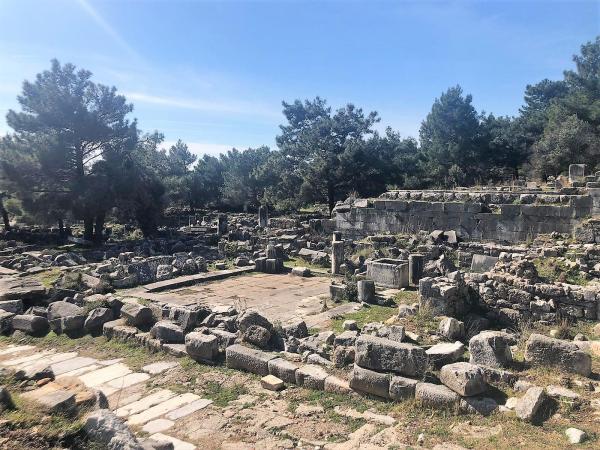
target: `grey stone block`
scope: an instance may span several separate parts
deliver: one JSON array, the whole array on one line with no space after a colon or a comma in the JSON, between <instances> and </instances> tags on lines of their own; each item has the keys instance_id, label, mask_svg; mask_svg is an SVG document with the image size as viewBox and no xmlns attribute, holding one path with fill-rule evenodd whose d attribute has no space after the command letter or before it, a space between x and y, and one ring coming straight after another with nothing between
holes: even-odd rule
<instances>
[{"instance_id":1,"label":"grey stone block","mask_svg":"<svg viewBox=\"0 0 600 450\"><path fill-rule=\"evenodd\" d=\"M443 385L438 385L430 383L417 383L415 390L415 399L424 406L439 409L452 409L457 407L460 397L453 391Z\"/></svg>"},{"instance_id":2,"label":"grey stone block","mask_svg":"<svg viewBox=\"0 0 600 450\"><path fill-rule=\"evenodd\" d=\"M388 339L367 335L361 335L356 342L356 349L355 362L361 367L372 369L378 371L391 371L402 375L413 376L419 376L423 375L427 367L428 361L426 353L421 347L410 344L396 342Z\"/></svg>"},{"instance_id":3,"label":"grey stone block","mask_svg":"<svg viewBox=\"0 0 600 450\"><path fill-rule=\"evenodd\" d=\"M315 365L304 365L297 369L295 374L296 378L296 384L310 389L320 390L324 390L324 385L325 379L330 375L320 367Z\"/></svg>"},{"instance_id":4,"label":"grey stone block","mask_svg":"<svg viewBox=\"0 0 600 450\"><path fill-rule=\"evenodd\" d=\"M18 330L22 331L27 334L34 335L41 335L45 334L49 331L49 327L48 320L44 317L37 316L33 315L26 314L24 315L15 315L12 319L12 327L14 330Z\"/></svg>"},{"instance_id":5,"label":"grey stone block","mask_svg":"<svg viewBox=\"0 0 600 450\"><path fill-rule=\"evenodd\" d=\"M516 344L515 338L507 333L496 331L483 331L470 339L469 343L470 363L497 368L504 368L512 362L512 354L509 346Z\"/></svg>"},{"instance_id":6,"label":"grey stone block","mask_svg":"<svg viewBox=\"0 0 600 450\"><path fill-rule=\"evenodd\" d=\"M352 389L384 398L390 398L389 390L390 380L390 374L378 372L360 367L355 364L350 379L349 384Z\"/></svg>"},{"instance_id":7,"label":"grey stone block","mask_svg":"<svg viewBox=\"0 0 600 450\"><path fill-rule=\"evenodd\" d=\"M445 365L441 370L439 376L441 382L448 387L462 396L473 396L478 395L486 391L487 387L482 370L476 365L464 362Z\"/></svg>"},{"instance_id":8,"label":"grey stone block","mask_svg":"<svg viewBox=\"0 0 600 450\"><path fill-rule=\"evenodd\" d=\"M268 362L276 357L276 355L246 347L239 344L235 344L226 348L226 365L230 368L243 370L264 376L269 374Z\"/></svg>"},{"instance_id":9,"label":"grey stone block","mask_svg":"<svg viewBox=\"0 0 600 450\"><path fill-rule=\"evenodd\" d=\"M204 334L197 332L191 332L185 336L185 346L187 354L194 360L204 362L213 362L218 354L219 348L218 340L217 336Z\"/></svg>"},{"instance_id":10,"label":"grey stone block","mask_svg":"<svg viewBox=\"0 0 600 450\"><path fill-rule=\"evenodd\" d=\"M583 351L574 343L567 341L548 337L534 333L529 338L526 344L525 355L525 360L533 364L559 367L561 370L586 376L591 375L591 356L587 353Z\"/></svg>"},{"instance_id":11,"label":"grey stone block","mask_svg":"<svg viewBox=\"0 0 600 450\"><path fill-rule=\"evenodd\" d=\"M414 398L416 386L420 381L409 378L398 376L393 375L390 379L389 388L389 397L394 400L402 400L407 399Z\"/></svg>"},{"instance_id":12,"label":"grey stone block","mask_svg":"<svg viewBox=\"0 0 600 450\"><path fill-rule=\"evenodd\" d=\"M296 383L296 372L298 368L295 364L289 361L282 358L276 358L268 361L268 368L269 374L273 375L287 383Z\"/></svg>"},{"instance_id":13,"label":"grey stone block","mask_svg":"<svg viewBox=\"0 0 600 450\"><path fill-rule=\"evenodd\" d=\"M184 336L183 329L178 325L172 322L168 321L160 321L153 325L150 331L150 335L154 338L158 340L163 343L184 343Z\"/></svg>"}]
</instances>

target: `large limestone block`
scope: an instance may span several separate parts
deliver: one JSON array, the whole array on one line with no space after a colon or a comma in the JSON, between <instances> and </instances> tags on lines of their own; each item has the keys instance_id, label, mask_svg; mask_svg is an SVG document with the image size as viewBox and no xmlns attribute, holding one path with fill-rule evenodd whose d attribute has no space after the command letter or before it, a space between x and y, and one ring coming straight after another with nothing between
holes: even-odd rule
<instances>
[{"instance_id":1,"label":"large limestone block","mask_svg":"<svg viewBox=\"0 0 600 450\"><path fill-rule=\"evenodd\" d=\"M208 335L197 332L193 332L185 335L185 341L186 351L191 358L197 361L206 362L211 362L215 360L219 350L218 338L213 335Z\"/></svg>"},{"instance_id":2,"label":"large limestone block","mask_svg":"<svg viewBox=\"0 0 600 450\"><path fill-rule=\"evenodd\" d=\"M386 398L390 397L389 393L390 375L391 374L378 372L360 367L355 364L352 372L349 383L352 389L374 395L379 397Z\"/></svg>"},{"instance_id":3,"label":"large limestone block","mask_svg":"<svg viewBox=\"0 0 600 450\"><path fill-rule=\"evenodd\" d=\"M568 341L547 337L539 334L533 333L529 338L526 344L525 355L525 360L535 365L554 366L568 372L576 373L585 376L591 375L591 356L587 353L579 349L577 345Z\"/></svg>"},{"instance_id":4,"label":"large limestone block","mask_svg":"<svg viewBox=\"0 0 600 450\"><path fill-rule=\"evenodd\" d=\"M543 387L530 387L524 396L518 399L515 408L515 414L521 419L525 421L535 423L540 421L542 416L544 403L546 402L547 396Z\"/></svg>"},{"instance_id":5,"label":"large limestone block","mask_svg":"<svg viewBox=\"0 0 600 450\"><path fill-rule=\"evenodd\" d=\"M424 349L415 345L393 341L389 339L381 338L369 335L361 335L356 342L356 348L355 363L362 367L378 371L389 371L393 372L411 377L418 377L424 374L427 367L428 360Z\"/></svg>"},{"instance_id":6,"label":"large limestone block","mask_svg":"<svg viewBox=\"0 0 600 450\"><path fill-rule=\"evenodd\" d=\"M276 358L276 355L246 347L239 344L235 344L226 348L226 365L230 368L243 370L264 376L269 374L268 362L272 359Z\"/></svg>"},{"instance_id":7,"label":"large limestone block","mask_svg":"<svg viewBox=\"0 0 600 450\"><path fill-rule=\"evenodd\" d=\"M472 396L480 394L486 391L487 385L484 379L483 371L476 365L464 362L457 362L459 363L450 364L443 366L440 372L440 381L455 392L463 396Z\"/></svg>"},{"instance_id":8,"label":"large limestone block","mask_svg":"<svg viewBox=\"0 0 600 450\"><path fill-rule=\"evenodd\" d=\"M507 333L496 331L483 331L470 339L469 344L470 362L474 364L497 368L502 368L508 366L512 361L512 353L510 347L516 343L516 339Z\"/></svg>"},{"instance_id":9,"label":"large limestone block","mask_svg":"<svg viewBox=\"0 0 600 450\"><path fill-rule=\"evenodd\" d=\"M439 409L448 409L457 408L459 401L459 395L444 385L438 385L430 383L417 383L415 390L415 399L424 406Z\"/></svg>"}]
</instances>

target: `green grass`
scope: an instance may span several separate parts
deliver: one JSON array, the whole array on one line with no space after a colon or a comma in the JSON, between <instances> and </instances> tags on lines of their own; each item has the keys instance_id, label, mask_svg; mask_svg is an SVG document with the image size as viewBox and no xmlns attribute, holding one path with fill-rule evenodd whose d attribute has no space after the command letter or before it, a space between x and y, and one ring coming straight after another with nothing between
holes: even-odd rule
<instances>
[{"instance_id":1,"label":"green grass","mask_svg":"<svg viewBox=\"0 0 600 450\"><path fill-rule=\"evenodd\" d=\"M61 274L61 270L57 268L52 268L36 275L39 281L47 288L52 288L55 282L59 279Z\"/></svg>"},{"instance_id":2,"label":"green grass","mask_svg":"<svg viewBox=\"0 0 600 450\"><path fill-rule=\"evenodd\" d=\"M290 257L288 260L284 261L284 266L288 268L301 267L306 267L312 270L319 272L325 272L327 268L323 266L312 264L311 262L298 257Z\"/></svg>"},{"instance_id":3,"label":"green grass","mask_svg":"<svg viewBox=\"0 0 600 450\"><path fill-rule=\"evenodd\" d=\"M588 284L588 281L580 274L579 270L568 267L566 263L555 258L549 257L542 258L536 258L533 262L541 279L547 282L557 282L555 281L565 282L571 284L584 286Z\"/></svg>"},{"instance_id":4,"label":"green grass","mask_svg":"<svg viewBox=\"0 0 600 450\"><path fill-rule=\"evenodd\" d=\"M358 311L349 313L341 317L336 318L332 320L332 328L334 332L339 333L343 331L343 322L346 320L355 320L359 328L370 322L383 322L396 315L397 315L397 310L396 305L389 307L373 305L367 308L363 308Z\"/></svg>"}]
</instances>

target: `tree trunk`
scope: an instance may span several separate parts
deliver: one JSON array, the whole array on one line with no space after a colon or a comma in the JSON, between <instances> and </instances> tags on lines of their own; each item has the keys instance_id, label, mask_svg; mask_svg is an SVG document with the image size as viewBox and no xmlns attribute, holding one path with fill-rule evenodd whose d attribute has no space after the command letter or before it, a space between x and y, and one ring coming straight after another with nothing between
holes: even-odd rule
<instances>
[{"instance_id":1,"label":"tree trunk","mask_svg":"<svg viewBox=\"0 0 600 450\"><path fill-rule=\"evenodd\" d=\"M327 194L328 198L328 202L330 217L335 206L335 190L333 185L332 184L328 184L327 190L328 190Z\"/></svg>"},{"instance_id":2,"label":"tree trunk","mask_svg":"<svg viewBox=\"0 0 600 450\"><path fill-rule=\"evenodd\" d=\"M5 231L11 231L11 227L8 213L3 204L3 200L1 198L0 201L0 213L1 213L5 228Z\"/></svg>"},{"instance_id":3,"label":"tree trunk","mask_svg":"<svg viewBox=\"0 0 600 450\"><path fill-rule=\"evenodd\" d=\"M94 236L94 218L92 217L85 217L84 220L84 236L83 236L85 240L92 241Z\"/></svg>"},{"instance_id":4,"label":"tree trunk","mask_svg":"<svg viewBox=\"0 0 600 450\"><path fill-rule=\"evenodd\" d=\"M96 243L102 243L103 239L103 231L104 227L105 215L103 214L98 214L96 217L95 225L94 240Z\"/></svg>"}]
</instances>

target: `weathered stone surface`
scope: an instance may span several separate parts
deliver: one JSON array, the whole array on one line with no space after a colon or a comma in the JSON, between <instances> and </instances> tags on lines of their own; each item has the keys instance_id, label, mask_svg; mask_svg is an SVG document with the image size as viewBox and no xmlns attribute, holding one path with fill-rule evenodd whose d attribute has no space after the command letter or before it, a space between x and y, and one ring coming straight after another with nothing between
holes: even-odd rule
<instances>
[{"instance_id":1,"label":"weathered stone surface","mask_svg":"<svg viewBox=\"0 0 600 450\"><path fill-rule=\"evenodd\" d=\"M249 348L239 344L235 344L226 348L226 364L228 368L239 369L265 376L269 374L269 369L268 362L277 356L262 351Z\"/></svg>"},{"instance_id":2,"label":"weathered stone surface","mask_svg":"<svg viewBox=\"0 0 600 450\"><path fill-rule=\"evenodd\" d=\"M259 325L251 325L247 327L243 333L243 340L264 349L268 348L270 339L271 339L271 334L269 330Z\"/></svg>"},{"instance_id":3,"label":"weathered stone surface","mask_svg":"<svg viewBox=\"0 0 600 450\"><path fill-rule=\"evenodd\" d=\"M295 373L296 380L296 384L310 389L320 390L324 390L324 382L329 374L324 370L320 367L316 365L307 364L298 368Z\"/></svg>"},{"instance_id":4,"label":"weathered stone surface","mask_svg":"<svg viewBox=\"0 0 600 450\"><path fill-rule=\"evenodd\" d=\"M295 364L282 358L276 358L268 361L268 369L270 374L282 380L287 383L296 383L296 377L295 373L298 368Z\"/></svg>"},{"instance_id":5,"label":"weathered stone surface","mask_svg":"<svg viewBox=\"0 0 600 450\"><path fill-rule=\"evenodd\" d=\"M515 409L516 416L527 422L537 423L542 419L543 407L547 397L544 388L538 387L530 387L524 396L518 399Z\"/></svg>"},{"instance_id":6,"label":"weathered stone surface","mask_svg":"<svg viewBox=\"0 0 600 450\"><path fill-rule=\"evenodd\" d=\"M7 334L11 332L12 330L12 320L15 315L16 314L12 313L2 310L0 310L0 334Z\"/></svg>"},{"instance_id":7,"label":"weathered stone surface","mask_svg":"<svg viewBox=\"0 0 600 450\"><path fill-rule=\"evenodd\" d=\"M252 310L246 310L239 315L237 319L237 326L239 330L243 333L251 326L259 326L266 329L270 332L272 329L272 325L270 321L265 317L256 311Z\"/></svg>"},{"instance_id":8,"label":"weathered stone surface","mask_svg":"<svg viewBox=\"0 0 600 450\"><path fill-rule=\"evenodd\" d=\"M137 440L126 424L108 409L101 409L91 413L87 418L84 427L87 435L91 441L96 442L108 449L121 450L142 450L142 446L137 441Z\"/></svg>"},{"instance_id":9,"label":"weathered stone surface","mask_svg":"<svg viewBox=\"0 0 600 450\"><path fill-rule=\"evenodd\" d=\"M352 391L347 381L337 377L333 375L329 375L325 380L324 385L324 391L329 392L340 394L348 394Z\"/></svg>"},{"instance_id":10,"label":"weathered stone surface","mask_svg":"<svg viewBox=\"0 0 600 450\"><path fill-rule=\"evenodd\" d=\"M0 386L0 413L8 409L12 409L14 406L12 398L9 391L4 386Z\"/></svg>"},{"instance_id":11,"label":"weathered stone surface","mask_svg":"<svg viewBox=\"0 0 600 450\"><path fill-rule=\"evenodd\" d=\"M393 375L390 379L389 388L389 398L396 400L402 400L407 399L414 398L416 385L420 382L413 379L400 376Z\"/></svg>"},{"instance_id":12,"label":"weathered stone surface","mask_svg":"<svg viewBox=\"0 0 600 450\"><path fill-rule=\"evenodd\" d=\"M358 336L358 331L344 331L335 337L334 342L334 347L340 346L344 346L346 347L354 345Z\"/></svg>"},{"instance_id":13,"label":"weathered stone surface","mask_svg":"<svg viewBox=\"0 0 600 450\"><path fill-rule=\"evenodd\" d=\"M417 383L415 390L415 399L423 405L427 407L448 409L457 407L459 400L459 396L447 387L443 385L438 385L430 383Z\"/></svg>"},{"instance_id":14,"label":"weathered stone surface","mask_svg":"<svg viewBox=\"0 0 600 450\"><path fill-rule=\"evenodd\" d=\"M438 329L438 334L443 337L450 341L454 341L459 340L463 338L465 334L465 330L464 323L452 317L446 317L441 320Z\"/></svg>"},{"instance_id":15,"label":"weathered stone surface","mask_svg":"<svg viewBox=\"0 0 600 450\"><path fill-rule=\"evenodd\" d=\"M583 431L579 429L573 428L572 427L565 430L565 434L567 438L571 444L578 444L584 442L587 437L586 433Z\"/></svg>"},{"instance_id":16,"label":"weathered stone surface","mask_svg":"<svg viewBox=\"0 0 600 450\"><path fill-rule=\"evenodd\" d=\"M471 268L471 272L480 273L487 272L493 269L495 265L498 261L498 258L491 256L478 254L474 254L472 259Z\"/></svg>"},{"instance_id":17,"label":"weathered stone surface","mask_svg":"<svg viewBox=\"0 0 600 450\"><path fill-rule=\"evenodd\" d=\"M283 331L287 337L304 338L309 335L308 328L304 320L300 319L292 320L282 326Z\"/></svg>"},{"instance_id":18,"label":"weathered stone surface","mask_svg":"<svg viewBox=\"0 0 600 450\"><path fill-rule=\"evenodd\" d=\"M15 314L22 314L23 312L23 301L20 299L16 300L6 300L0 301L0 312L3 311L9 312Z\"/></svg>"},{"instance_id":19,"label":"weathered stone surface","mask_svg":"<svg viewBox=\"0 0 600 450\"><path fill-rule=\"evenodd\" d=\"M507 367L512 361L512 354L509 346L516 344L514 337L506 333L498 331L483 331L470 339L469 343L470 363L497 368Z\"/></svg>"},{"instance_id":20,"label":"weathered stone surface","mask_svg":"<svg viewBox=\"0 0 600 450\"><path fill-rule=\"evenodd\" d=\"M476 365L464 362L457 362L459 363L450 364L443 366L440 372L440 381L455 392L462 396L472 396L480 394L486 391L487 387L482 370Z\"/></svg>"},{"instance_id":21,"label":"weathered stone surface","mask_svg":"<svg viewBox=\"0 0 600 450\"><path fill-rule=\"evenodd\" d=\"M34 315L26 314L24 315L15 315L12 319L12 328L15 330L19 330L24 332L24 333L37 336L46 334L49 330L48 320L44 317Z\"/></svg>"},{"instance_id":22,"label":"weathered stone surface","mask_svg":"<svg viewBox=\"0 0 600 450\"><path fill-rule=\"evenodd\" d=\"M133 326L140 328L146 328L151 326L154 322L154 318L151 309L146 306L135 303L125 303L121 309L121 316L125 318L128 325Z\"/></svg>"},{"instance_id":23,"label":"weathered stone surface","mask_svg":"<svg viewBox=\"0 0 600 450\"><path fill-rule=\"evenodd\" d=\"M113 320L113 313L111 309L105 308L95 308L90 311L87 316L84 323L84 330L90 333L98 332L102 331L102 328L105 323Z\"/></svg>"},{"instance_id":24,"label":"weathered stone surface","mask_svg":"<svg viewBox=\"0 0 600 450\"><path fill-rule=\"evenodd\" d=\"M390 396L389 392L390 374L378 372L360 367L355 364L351 374L349 384L352 389L384 398L389 398Z\"/></svg>"},{"instance_id":25,"label":"weathered stone surface","mask_svg":"<svg viewBox=\"0 0 600 450\"><path fill-rule=\"evenodd\" d=\"M481 397L475 396L473 397L465 397L460 399L459 408L463 412L471 414L479 414L484 416L488 416L494 412L498 409L498 404L494 399L487 397Z\"/></svg>"},{"instance_id":26,"label":"weathered stone surface","mask_svg":"<svg viewBox=\"0 0 600 450\"><path fill-rule=\"evenodd\" d=\"M66 332L64 333L84 331L83 330L85 319L85 310L77 305L64 301L58 301L50 304L47 313L47 318L51 329L58 333Z\"/></svg>"},{"instance_id":27,"label":"weathered stone surface","mask_svg":"<svg viewBox=\"0 0 600 450\"><path fill-rule=\"evenodd\" d=\"M23 367L17 370L14 374L15 379L20 380L31 380L50 379L54 379L54 373L51 367L48 362L42 358L42 361L38 361L31 364Z\"/></svg>"},{"instance_id":28,"label":"weathered stone surface","mask_svg":"<svg viewBox=\"0 0 600 450\"><path fill-rule=\"evenodd\" d=\"M421 347L410 344L396 342L388 339L367 335L361 335L356 342L356 349L355 362L361 367L372 369L378 371L392 371L401 375L414 376L421 376L425 371L428 362L426 353Z\"/></svg>"},{"instance_id":29,"label":"weathered stone surface","mask_svg":"<svg viewBox=\"0 0 600 450\"><path fill-rule=\"evenodd\" d=\"M465 351L465 346L459 341L452 343L437 343L425 351L431 363L436 367L440 367L443 365L453 363L461 359Z\"/></svg>"},{"instance_id":30,"label":"weathered stone surface","mask_svg":"<svg viewBox=\"0 0 600 450\"><path fill-rule=\"evenodd\" d=\"M197 332L187 333L185 340L186 351L191 358L197 361L206 362L213 362L216 358L218 354L219 348L218 338L213 335L208 335Z\"/></svg>"},{"instance_id":31,"label":"weathered stone surface","mask_svg":"<svg viewBox=\"0 0 600 450\"><path fill-rule=\"evenodd\" d=\"M375 282L371 280L358 280L357 283L358 299L360 302L371 303L375 303Z\"/></svg>"},{"instance_id":32,"label":"weathered stone surface","mask_svg":"<svg viewBox=\"0 0 600 450\"><path fill-rule=\"evenodd\" d=\"M19 299L38 300L44 298L46 294L46 288L38 281L30 278L24 279L11 277L11 278L0 279L0 300L12 300Z\"/></svg>"},{"instance_id":33,"label":"weathered stone surface","mask_svg":"<svg viewBox=\"0 0 600 450\"><path fill-rule=\"evenodd\" d=\"M311 273L310 268L297 266L298 267L293 267L291 272L293 276L308 277L312 274Z\"/></svg>"},{"instance_id":34,"label":"weathered stone surface","mask_svg":"<svg viewBox=\"0 0 600 450\"><path fill-rule=\"evenodd\" d=\"M184 335L182 327L170 321L163 321L158 322L153 325L150 331L150 335L154 338L158 340L163 343L184 343Z\"/></svg>"},{"instance_id":35,"label":"weathered stone surface","mask_svg":"<svg viewBox=\"0 0 600 450\"><path fill-rule=\"evenodd\" d=\"M261 378L261 387L265 389L273 391L277 391L282 390L285 386L283 380L280 379L273 375L268 375Z\"/></svg>"},{"instance_id":36,"label":"weathered stone surface","mask_svg":"<svg viewBox=\"0 0 600 450\"><path fill-rule=\"evenodd\" d=\"M525 355L525 360L536 365L555 366L565 371L587 376L591 375L591 356L585 352L581 351L577 345L571 342L563 340L551 338L539 334L533 333L529 338L526 344Z\"/></svg>"}]
</instances>

